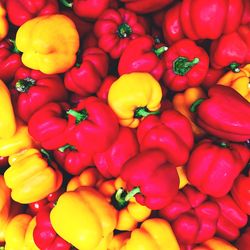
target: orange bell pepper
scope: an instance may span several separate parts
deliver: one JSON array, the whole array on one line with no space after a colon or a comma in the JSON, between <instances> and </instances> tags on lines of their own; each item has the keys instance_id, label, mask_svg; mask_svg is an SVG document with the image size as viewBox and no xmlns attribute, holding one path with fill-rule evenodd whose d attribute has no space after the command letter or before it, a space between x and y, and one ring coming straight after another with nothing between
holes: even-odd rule
<instances>
[{"instance_id":1,"label":"orange bell pepper","mask_svg":"<svg viewBox=\"0 0 250 250\"><path fill-rule=\"evenodd\" d=\"M0 2L0 41L5 38L8 32L8 28L9 28L8 22L6 18L6 11L4 7L2 2Z\"/></svg>"},{"instance_id":2,"label":"orange bell pepper","mask_svg":"<svg viewBox=\"0 0 250 250\"><path fill-rule=\"evenodd\" d=\"M237 248L232 245L228 242L221 238L215 237L214 237L202 243L202 245L198 246L193 248L193 250L237 250Z\"/></svg>"},{"instance_id":3,"label":"orange bell pepper","mask_svg":"<svg viewBox=\"0 0 250 250\"><path fill-rule=\"evenodd\" d=\"M186 186L189 182L186 175L185 168L182 166L180 166L176 168L177 170L177 171L179 178L180 182L179 180L179 189L181 189Z\"/></svg>"},{"instance_id":4,"label":"orange bell pepper","mask_svg":"<svg viewBox=\"0 0 250 250\"><path fill-rule=\"evenodd\" d=\"M131 233L129 232L123 232L115 235L114 236L110 242L109 246L108 244L108 249L106 250L120 250L122 247L130 237Z\"/></svg>"}]
</instances>

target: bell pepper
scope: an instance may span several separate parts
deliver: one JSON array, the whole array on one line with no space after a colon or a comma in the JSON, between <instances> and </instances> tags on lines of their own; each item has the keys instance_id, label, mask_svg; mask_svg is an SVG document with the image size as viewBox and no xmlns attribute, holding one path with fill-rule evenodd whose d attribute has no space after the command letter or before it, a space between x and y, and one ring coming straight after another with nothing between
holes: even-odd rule
<instances>
[{"instance_id":1,"label":"bell pepper","mask_svg":"<svg viewBox=\"0 0 250 250\"><path fill-rule=\"evenodd\" d=\"M229 143L222 141L214 141L210 139L204 139L198 143L193 150L191 154L188 162L186 168L187 177L190 183L202 192L210 195L214 197L221 197L225 195L229 192L232 187L233 183L242 170L243 170L250 158L250 151L244 146L240 144L233 143Z\"/></svg>"},{"instance_id":2,"label":"bell pepper","mask_svg":"<svg viewBox=\"0 0 250 250\"><path fill-rule=\"evenodd\" d=\"M221 238L217 237L214 237L202 243L202 245L192 248L194 250L214 250L218 249L229 250L237 250L237 248L228 242Z\"/></svg>"},{"instance_id":3,"label":"bell pepper","mask_svg":"<svg viewBox=\"0 0 250 250\"><path fill-rule=\"evenodd\" d=\"M154 76L156 80L160 80L162 76L164 71L164 67L163 62L161 59L161 55L168 49L166 46L156 46L153 38L149 36L141 36L131 41L125 49L121 56L119 60L118 67L118 71L120 75L121 75L133 72L145 72L149 73Z\"/></svg>"},{"instance_id":4,"label":"bell pepper","mask_svg":"<svg viewBox=\"0 0 250 250\"><path fill-rule=\"evenodd\" d=\"M0 139L0 156L2 157L6 157L19 152L26 149L27 149L37 145L36 144L33 140L28 131L28 127L25 125L19 120L17 120L17 128L16 132L12 137L5 139Z\"/></svg>"},{"instance_id":5,"label":"bell pepper","mask_svg":"<svg viewBox=\"0 0 250 250\"><path fill-rule=\"evenodd\" d=\"M1 102L0 109L0 142L2 140L11 138L16 132L16 121L14 111L11 100L10 91L2 80L0 80L0 98Z\"/></svg>"},{"instance_id":6,"label":"bell pepper","mask_svg":"<svg viewBox=\"0 0 250 250\"><path fill-rule=\"evenodd\" d=\"M244 66L237 69L238 72L229 71L223 75L220 79L218 79L217 83L225 86L229 86L236 90L239 93L249 102L250 102L250 87L249 83L250 75L250 64L248 64Z\"/></svg>"},{"instance_id":7,"label":"bell pepper","mask_svg":"<svg viewBox=\"0 0 250 250\"><path fill-rule=\"evenodd\" d=\"M11 39L6 39L0 42L0 69L1 67L0 75L0 79L1 79L6 82L9 82L13 80L16 70L22 65L20 52L16 49L15 44L15 42Z\"/></svg>"},{"instance_id":8,"label":"bell pepper","mask_svg":"<svg viewBox=\"0 0 250 250\"><path fill-rule=\"evenodd\" d=\"M58 14L47 15L34 18L24 23L18 30L16 34L16 47L23 53L21 58L24 65L32 69L39 70L46 74L52 74L63 73L73 66L76 60L76 56L79 46L79 36L74 23L71 19L64 15Z\"/></svg>"},{"instance_id":9,"label":"bell pepper","mask_svg":"<svg viewBox=\"0 0 250 250\"><path fill-rule=\"evenodd\" d=\"M189 184L186 174L186 170L184 166L180 166L176 168L177 170L177 171L179 178L179 189L185 188L184 187L188 184Z\"/></svg>"},{"instance_id":10,"label":"bell pepper","mask_svg":"<svg viewBox=\"0 0 250 250\"><path fill-rule=\"evenodd\" d=\"M121 233L114 235L110 242L109 246L108 244L108 249L106 250L120 250L125 243L130 237L131 232L121 232Z\"/></svg>"},{"instance_id":11,"label":"bell pepper","mask_svg":"<svg viewBox=\"0 0 250 250\"><path fill-rule=\"evenodd\" d=\"M8 166L8 157L4 157L0 156L0 168L1 170L7 168Z\"/></svg>"},{"instance_id":12,"label":"bell pepper","mask_svg":"<svg viewBox=\"0 0 250 250\"><path fill-rule=\"evenodd\" d=\"M12 199L22 204L26 204L40 200L59 189L62 183L62 174L57 168L56 164L50 160L46 160L47 155L43 156L42 153L43 152L47 153L44 150L40 151L34 148L31 148L12 155L8 159L10 166L4 173L4 177L6 184L11 190L11 195Z\"/></svg>"},{"instance_id":13,"label":"bell pepper","mask_svg":"<svg viewBox=\"0 0 250 250\"><path fill-rule=\"evenodd\" d=\"M216 84L219 79L225 74L225 71L222 69L215 69L211 67L209 67L207 74L201 85L206 89L208 89L212 86Z\"/></svg>"},{"instance_id":14,"label":"bell pepper","mask_svg":"<svg viewBox=\"0 0 250 250\"><path fill-rule=\"evenodd\" d=\"M129 159L137 154L139 150L139 145L136 136L135 131L129 128L125 127L120 127L118 135L112 145L105 151L95 154L93 159L96 167L103 176L107 178L114 177L118 177L121 171L123 164Z\"/></svg>"},{"instance_id":15,"label":"bell pepper","mask_svg":"<svg viewBox=\"0 0 250 250\"><path fill-rule=\"evenodd\" d=\"M218 39L213 41L210 48L210 59L212 67L217 68L223 68L229 66L233 68L235 64L243 64L250 63L250 40L249 36L250 30L250 23L248 24L239 26L237 30L231 33L223 35Z\"/></svg>"},{"instance_id":16,"label":"bell pepper","mask_svg":"<svg viewBox=\"0 0 250 250\"><path fill-rule=\"evenodd\" d=\"M209 58L206 52L203 48L196 45L195 42L189 39L182 39L172 44L163 56L163 60L165 68L165 72L163 76L163 81L167 87L174 91L181 91L191 87L199 86L205 78L208 70L209 64Z\"/></svg>"},{"instance_id":17,"label":"bell pepper","mask_svg":"<svg viewBox=\"0 0 250 250\"><path fill-rule=\"evenodd\" d=\"M103 81L101 85L96 94L98 98L99 98L104 101L107 102L108 97L108 93L111 86L117 79L116 77L112 75L108 75Z\"/></svg>"},{"instance_id":18,"label":"bell pepper","mask_svg":"<svg viewBox=\"0 0 250 250\"><path fill-rule=\"evenodd\" d=\"M37 213L36 218L36 225L34 229L33 235L35 244L39 247L40 250L69 250L71 247L71 245L59 236L57 234L53 228L50 221L50 213L53 206L52 204L49 204L43 208Z\"/></svg>"},{"instance_id":19,"label":"bell pepper","mask_svg":"<svg viewBox=\"0 0 250 250\"><path fill-rule=\"evenodd\" d=\"M246 229L240 236L237 240L236 243L237 248L240 250L248 250L250 247L250 229L249 225Z\"/></svg>"},{"instance_id":20,"label":"bell pepper","mask_svg":"<svg viewBox=\"0 0 250 250\"><path fill-rule=\"evenodd\" d=\"M91 31L89 33L84 36L83 41L81 45L81 48L84 50L88 48L94 47L98 47L98 42L97 38L94 33L95 32Z\"/></svg>"},{"instance_id":21,"label":"bell pepper","mask_svg":"<svg viewBox=\"0 0 250 250\"><path fill-rule=\"evenodd\" d=\"M162 208L172 201L178 191L179 185L179 178L177 172L176 167L168 162L168 158L164 152L158 149L147 149L126 161L122 169L120 177L126 182L128 192L126 196L122 197L127 202L131 197L135 196L137 202L148 207L153 210Z\"/></svg>"},{"instance_id":22,"label":"bell pepper","mask_svg":"<svg viewBox=\"0 0 250 250\"><path fill-rule=\"evenodd\" d=\"M98 44L101 49L110 54L111 57L115 59L119 58L123 52L130 42L132 40L140 36L145 35L145 28L140 22L135 13L125 9L120 8L119 10L109 9L105 10L98 18L95 23L94 28L94 32L98 39Z\"/></svg>"},{"instance_id":23,"label":"bell pepper","mask_svg":"<svg viewBox=\"0 0 250 250\"><path fill-rule=\"evenodd\" d=\"M116 138L118 134L119 130L119 126L117 118L114 113L109 106L97 97L91 96L80 101L78 105L73 109L67 110L69 126L74 128L70 132L68 140L68 144L74 146L78 151L86 153L92 155L95 153L105 151L113 142Z\"/></svg>"},{"instance_id":24,"label":"bell pepper","mask_svg":"<svg viewBox=\"0 0 250 250\"><path fill-rule=\"evenodd\" d=\"M4 250L12 250L16 249L25 250L27 249L32 250L39 250L39 249L36 245L33 239L33 234L34 228L36 224L35 217L33 217L27 214L19 214L12 218L12 219L9 223L6 230L6 238L5 240L6 242Z\"/></svg>"},{"instance_id":25,"label":"bell pepper","mask_svg":"<svg viewBox=\"0 0 250 250\"><path fill-rule=\"evenodd\" d=\"M2 2L0 4L0 41L4 39L6 36L8 32L9 27L8 22L6 18L6 14L7 14L4 6Z\"/></svg>"},{"instance_id":26,"label":"bell pepper","mask_svg":"<svg viewBox=\"0 0 250 250\"><path fill-rule=\"evenodd\" d=\"M113 235L113 231L115 228L117 222L115 209L108 203L103 195L93 188L84 186L86 187L81 187L74 191L69 191L62 194L59 198L55 207L51 210L50 217L52 226L58 235L78 249L85 250L106 250L109 243Z\"/></svg>"},{"instance_id":27,"label":"bell pepper","mask_svg":"<svg viewBox=\"0 0 250 250\"><path fill-rule=\"evenodd\" d=\"M99 48L89 48L83 51L85 52L79 54L79 60L77 61L76 66L71 69L65 73L64 82L66 88L71 91L81 96L86 97L95 94L101 85L104 78L107 75L108 71L109 62L107 54L103 50Z\"/></svg>"},{"instance_id":28,"label":"bell pepper","mask_svg":"<svg viewBox=\"0 0 250 250\"><path fill-rule=\"evenodd\" d=\"M132 231L131 236L125 243L121 250L129 250L138 249L138 246L145 250L166 250L164 249L173 250L180 250L180 248L173 231L170 225L166 220L159 218L152 218L143 222L140 227Z\"/></svg>"},{"instance_id":29,"label":"bell pepper","mask_svg":"<svg viewBox=\"0 0 250 250\"><path fill-rule=\"evenodd\" d=\"M243 0L244 7L243 14L241 22L241 24L246 24L250 22L250 4L248 0Z\"/></svg>"},{"instance_id":30,"label":"bell pepper","mask_svg":"<svg viewBox=\"0 0 250 250\"><path fill-rule=\"evenodd\" d=\"M20 67L17 71L14 79L12 83L12 92L13 98L15 102L17 115L23 120L27 122L35 111L42 107L46 104L50 102L55 102L66 101L68 97L68 94L65 88L61 79L58 75L46 75L39 71L35 70L31 70L24 67Z\"/></svg>"},{"instance_id":31,"label":"bell pepper","mask_svg":"<svg viewBox=\"0 0 250 250\"><path fill-rule=\"evenodd\" d=\"M153 148L158 148L163 150L169 162L177 166L185 164L187 161L194 142L193 134L190 122L185 116L174 110L167 110L163 111L160 117L156 116L148 116L142 121L138 127L137 132L137 137L142 151L146 149ZM181 136L178 131L182 131Z\"/></svg>"},{"instance_id":32,"label":"bell pepper","mask_svg":"<svg viewBox=\"0 0 250 250\"><path fill-rule=\"evenodd\" d=\"M58 13L59 10L58 1L54 0L40 0L37 2L24 2L21 0L6 0L6 7L8 14L8 18L11 23L17 26L21 26L21 25L29 20L38 16L54 14Z\"/></svg>"},{"instance_id":33,"label":"bell pepper","mask_svg":"<svg viewBox=\"0 0 250 250\"><path fill-rule=\"evenodd\" d=\"M240 229L247 225L248 221L248 219L247 214L246 214L240 209L232 198L231 196L227 195L222 197L214 199L213 200L219 205L220 209L220 215L217 222L217 227L216 234L226 240L233 241L237 239L239 237L240 233Z\"/></svg>"},{"instance_id":34,"label":"bell pepper","mask_svg":"<svg viewBox=\"0 0 250 250\"><path fill-rule=\"evenodd\" d=\"M162 96L162 92L160 84L148 73L133 72L135 73L125 74L119 77L111 86L109 90L108 97L108 104L116 114L122 126L127 126L132 128L136 128L139 124L141 119L151 114L158 114L159 112L160 104Z\"/></svg>"},{"instance_id":35,"label":"bell pepper","mask_svg":"<svg viewBox=\"0 0 250 250\"><path fill-rule=\"evenodd\" d=\"M163 8L173 2L173 0L157 0L153 1L149 0L121 0L121 2L125 3L126 10L127 9L128 9L137 13L143 14L150 13Z\"/></svg>"},{"instance_id":36,"label":"bell pepper","mask_svg":"<svg viewBox=\"0 0 250 250\"><path fill-rule=\"evenodd\" d=\"M228 86L216 85L208 89L208 98L204 99L200 99L195 102L191 107L191 111L196 113L196 120L197 124L207 132L211 134L220 138L236 142L242 142L248 140L250 137L250 116L246 115L250 113L250 106L248 101L243 97L235 90Z\"/></svg>"}]
</instances>

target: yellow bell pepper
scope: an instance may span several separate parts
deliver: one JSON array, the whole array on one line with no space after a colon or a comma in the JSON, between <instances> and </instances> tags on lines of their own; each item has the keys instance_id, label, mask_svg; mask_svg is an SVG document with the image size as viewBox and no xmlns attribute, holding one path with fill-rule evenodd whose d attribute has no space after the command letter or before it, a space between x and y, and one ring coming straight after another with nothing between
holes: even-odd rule
<instances>
[{"instance_id":1,"label":"yellow bell pepper","mask_svg":"<svg viewBox=\"0 0 250 250\"><path fill-rule=\"evenodd\" d=\"M14 112L13 107L11 101L10 93L7 87L3 81L1 79L0 82L0 140L12 137L15 134L16 130L16 124ZM0 9L1 11L1 7L0 5ZM1 31L1 26L0 29Z\"/></svg>"},{"instance_id":2,"label":"yellow bell pepper","mask_svg":"<svg viewBox=\"0 0 250 250\"><path fill-rule=\"evenodd\" d=\"M202 245L198 246L193 248L193 250L237 250L237 248L232 245L228 242L223 239L216 237L214 237L202 243Z\"/></svg>"},{"instance_id":3,"label":"yellow bell pepper","mask_svg":"<svg viewBox=\"0 0 250 250\"><path fill-rule=\"evenodd\" d=\"M57 169L56 165L52 161L48 161L44 159L40 151L34 148L31 148L10 156L8 160L10 165L10 167L5 171L4 176L5 181L7 186L11 189L11 195L12 199L22 204L26 204L40 200L59 189L62 183L62 176L61 172Z\"/></svg>"},{"instance_id":4,"label":"yellow bell pepper","mask_svg":"<svg viewBox=\"0 0 250 250\"><path fill-rule=\"evenodd\" d=\"M23 52L22 57L22 61L24 65L32 69L40 70L42 72L46 74L53 74L66 72L70 68L73 66L76 60L76 55L79 48L79 36L74 23L71 19L64 15L58 14L46 15L34 18L24 23L18 30L16 36L16 46L19 51Z\"/></svg>"},{"instance_id":5,"label":"yellow bell pepper","mask_svg":"<svg viewBox=\"0 0 250 250\"><path fill-rule=\"evenodd\" d=\"M135 73L125 74L118 78L111 86L108 95L108 104L116 114L122 126L127 126L132 128L136 128L139 124L141 119L146 116L152 114L157 114L159 113L161 98L162 100L162 90L160 84L155 80L153 76L148 73L143 73L133 72Z\"/></svg>"},{"instance_id":6,"label":"yellow bell pepper","mask_svg":"<svg viewBox=\"0 0 250 250\"><path fill-rule=\"evenodd\" d=\"M179 189L181 189L187 185L189 183L186 175L185 168L182 166L180 166L176 168L177 170L177 171L179 178L180 182L179 183Z\"/></svg>"},{"instance_id":7,"label":"yellow bell pepper","mask_svg":"<svg viewBox=\"0 0 250 250\"><path fill-rule=\"evenodd\" d=\"M250 64L248 64L243 67L239 68L239 72L235 72L231 71L228 72L220 78L217 82L217 83L225 86L229 86L236 90L239 94L241 94L244 98L250 102Z\"/></svg>"},{"instance_id":8,"label":"yellow bell pepper","mask_svg":"<svg viewBox=\"0 0 250 250\"><path fill-rule=\"evenodd\" d=\"M32 138L29 134L28 129L28 127L18 120L17 123L17 128L16 132L12 137L3 139L0 139L0 156L5 157L15 154L21 151L31 147L35 146L35 143Z\"/></svg>"},{"instance_id":9,"label":"yellow bell pepper","mask_svg":"<svg viewBox=\"0 0 250 250\"><path fill-rule=\"evenodd\" d=\"M112 239L110 242L109 246L108 244L108 249L106 250L120 250L122 247L130 237L130 232L121 232L123 233L116 234Z\"/></svg>"},{"instance_id":10,"label":"yellow bell pepper","mask_svg":"<svg viewBox=\"0 0 250 250\"><path fill-rule=\"evenodd\" d=\"M197 100L201 98L205 98L206 96L205 92L199 87L192 87L194 88L189 88L185 90L185 91L181 93L177 93L173 98L172 103L173 103L173 107L187 118L189 119L194 135L199 138L205 135L205 131L200 128L195 122L195 114L192 112L190 110L191 105Z\"/></svg>"},{"instance_id":11,"label":"yellow bell pepper","mask_svg":"<svg viewBox=\"0 0 250 250\"><path fill-rule=\"evenodd\" d=\"M39 250L39 249L35 244L34 240L33 239L33 231L36 224L35 225L36 222L35 217L33 217L27 214L20 214L16 216L9 222L9 223L6 230L6 239L5 250Z\"/></svg>"},{"instance_id":12,"label":"yellow bell pepper","mask_svg":"<svg viewBox=\"0 0 250 250\"><path fill-rule=\"evenodd\" d=\"M106 250L109 243L113 236L113 230L115 229L117 220L117 215L115 210L107 201L103 195L93 188L84 186L85 187L80 187L76 190L63 193L58 200L55 207L51 210L50 217L52 225L57 234L70 243L79 250Z\"/></svg>"},{"instance_id":13,"label":"yellow bell pepper","mask_svg":"<svg viewBox=\"0 0 250 250\"><path fill-rule=\"evenodd\" d=\"M9 28L7 19L6 18L6 11L4 7L2 2L0 2L0 41L5 38L8 32L8 28Z\"/></svg>"},{"instance_id":14,"label":"yellow bell pepper","mask_svg":"<svg viewBox=\"0 0 250 250\"><path fill-rule=\"evenodd\" d=\"M166 220L159 218L153 218L145 221L141 224L141 227L132 231L131 236L126 242L124 246L120 250L139 250L137 249L144 250L181 250L170 225Z\"/></svg>"}]
</instances>

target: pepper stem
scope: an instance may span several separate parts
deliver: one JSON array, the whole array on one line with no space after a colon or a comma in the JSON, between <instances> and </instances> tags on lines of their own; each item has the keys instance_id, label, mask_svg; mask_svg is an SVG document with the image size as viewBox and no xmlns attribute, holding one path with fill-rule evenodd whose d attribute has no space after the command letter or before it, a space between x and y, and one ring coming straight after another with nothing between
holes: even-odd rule
<instances>
[{"instance_id":1,"label":"pepper stem","mask_svg":"<svg viewBox=\"0 0 250 250\"><path fill-rule=\"evenodd\" d=\"M88 115L86 110L85 109L80 111L72 110L74 109L69 109L69 110L65 112L69 115L70 115L74 116L76 119L75 123L78 124L82 121L87 119Z\"/></svg>"},{"instance_id":2,"label":"pepper stem","mask_svg":"<svg viewBox=\"0 0 250 250\"><path fill-rule=\"evenodd\" d=\"M160 114L160 110L154 111L150 111L145 107L140 107L136 108L136 109L134 113L134 118L140 118L145 117L149 115L156 115Z\"/></svg>"},{"instance_id":3,"label":"pepper stem","mask_svg":"<svg viewBox=\"0 0 250 250\"><path fill-rule=\"evenodd\" d=\"M235 73L239 73L240 71L239 64L237 63L231 63L229 66L230 69Z\"/></svg>"},{"instance_id":4,"label":"pepper stem","mask_svg":"<svg viewBox=\"0 0 250 250\"><path fill-rule=\"evenodd\" d=\"M175 74L183 76L192 69L193 66L199 63L199 58L195 58L191 61L188 61L188 59L184 57L178 57L173 63L173 70Z\"/></svg>"},{"instance_id":5,"label":"pepper stem","mask_svg":"<svg viewBox=\"0 0 250 250\"><path fill-rule=\"evenodd\" d=\"M0 250L5 250L5 247L4 246L0 246Z\"/></svg>"},{"instance_id":6,"label":"pepper stem","mask_svg":"<svg viewBox=\"0 0 250 250\"><path fill-rule=\"evenodd\" d=\"M65 7L72 8L73 4L73 2L66 0L58 0L62 3L61 4L65 6Z\"/></svg>"},{"instance_id":7,"label":"pepper stem","mask_svg":"<svg viewBox=\"0 0 250 250\"><path fill-rule=\"evenodd\" d=\"M53 161L52 160L50 155L48 151L42 148L41 147L40 151L43 157L44 158L49 162Z\"/></svg>"},{"instance_id":8,"label":"pepper stem","mask_svg":"<svg viewBox=\"0 0 250 250\"><path fill-rule=\"evenodd\" d=\"M15 40L11 38L7 39L10 40L8 41L12 43L12 48L11 50L13 53L20 54L22 53L17 49Z\"/></svg>"},{"instance_id":9,"label":"pepper stem","mask_svg":"<svg viewBox=\"0 0 250 250\"><path fill-rule=\"evenodd\" d=\"M201 98L197 100L190 106L190 110L192 113L196 112L197 108L205 99L206 98Z\"/></svg>"},{"instance_id":10,"label":"pepper stem","mask_svg":"<svg viewBox=\"0 0 250 250\"><path fill-rule=\"evenodd\" d=\"M128 193L127 194L125 197L125 201L128 201L137 194L140 193L140 188L138 187L136 187L133 189Z\"/></svg>"},{"instance_id":11,"label":"pepper stem","mask_svg":"<svg viewBox=\"0 0 250 250\"><path fill-rule=\"evenodd\" d=\"M73 151L77 149L73 146L69 144L66 144L66 145L59 148L58 147L58 151L63 152L67 149L70 149L68 150Z\"/></svg>"},{"instance_id":12,"label":"pepper stem","mask_svg":"<svg viewBox=\"0 0 250 250\"><path fill-rule=\"evenodd\" d=\"M17 81L15 86L17 91L20 92L22 92L23 93L28 91L31 86L34 86L36 81L33 79L28 77L24 79L21 79Z\"/></svg>"},{"instance_id":13,"label":"pepper stem","mask_svg":"<svg viewBox=\"0 0 250 250\"><path fill-rule=\"evenodd\" d=\"M152 50L154 51L154 52L158 57L166 51L168 50L168 47L167 46L163 46L157 49Z\"/></svg>"},{"instance_id":14,"label":"pepper stem","mask_svg":"<svg viewBox=\"0 0 250 250\"><path fill-rule=\"evenodd\" d=\"M132 30L130 26L128 24L124 23L122 23L118 28L117 32L119 37L122 38L126 38L130 35L132 34Z\"/></svg>"},{"instance_id":15,"label":"pepper stem","mask_svg":"<svg viewBox=\"0 0 250 250\"><path fill-rule=\"evenodd\" d=\"M229 148L229 144L223 141L218 144L220 147L226 148Z\"/></svg>"}]
</instances>

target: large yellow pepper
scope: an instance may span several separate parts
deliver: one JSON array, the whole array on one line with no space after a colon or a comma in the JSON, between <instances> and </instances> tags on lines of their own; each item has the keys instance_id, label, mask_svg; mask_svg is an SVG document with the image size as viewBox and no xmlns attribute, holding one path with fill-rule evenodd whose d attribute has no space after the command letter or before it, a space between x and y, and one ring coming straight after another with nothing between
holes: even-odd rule
<instances>
[{"instance_id":1,"label":"large yellow pepper","mask_svg":"<svg viewBox=\"0 0 250 250\"><path fill-rule=\"evenodd\" d=\"M4 7L2 2L0 2L0 41L7 35L8 31L8 22L6 18L6 11Z\"/></svg>"},{"instance_id":2,"label":"large yellow pepper","mask_svg":"<svg viewBox=\"0 0 250 250\"><path fill-rule=\"evenodd\" d=\"M80 187L76 190L63 193L59 198L55 206L51 211L50 215L51 223L56 233L75 247L80 250L106 250L109 243L113 236L113 231L116 227L117 217L116 211L107 201L105 197L94 188L84 186L86 187Z\"/></svg>"},{"instance_id":3,"label":"large yellow pepper","mask_svg":"<svg viewBox=\"0 0 250 250\"><path fill-rule=\"evenodd\" d=\"M237 250L237 248L232 245L228 242L221 238L215 237L214 237L202 243L202 245L198 246L193 248L193 250Z\"/></svg>"},{"instance_id":4,"label":"large yellow pepper","mask_svg":"<svg viewBox=\"0 0 250 250\"><path fill-rule=\"evenodd\" d=\"M52 15L39 16L24 23L18 30L16 36L16 45L17 49L23 52L22 59L23 64L29 68L39 70L44 73L49 74L63 73L73 66L76 60L76 55L79 48L79 36L74 23L71 19L64 15L56 14Z\"/></svg>"},{"instance_id":5,"label":"large yellow pepper","mask_svg":"<svg viewBox=\"0 0 250 250\"><path fill-rule=\"evenodd\" d=\"M16 130L16 124L14 112L13 107L11 101L10 93L7 87L3 81L1 79L0 82L0 140L12 137L15 134ZM1 11L1 7L0 5L0 9ZM1 26L0 29L1 31Z\"/></svg>"},{"instance_id":6,"label":"large yellow pepper","mask_svg":"<svg viewBox=\"0 0 250 250\"><path fill-rule=\"evenodd\" d=\"M131 232L122 232L120 233L115 235L110 242L109 246L108 244L108 249L106 250L120 250L125 243L130 237Z\"/></svg>"},{"instance_id":7,"label":"large yellow pepper","mask_svg":"<svg viewBox=\"0 0 250 250\"><path fill-rule=\"evenodd\" d=\"M40 151L34 148L31 148L10 156L8 160L10 165L10 167L5 171L4 176L5 181L7 186L11 189L11 195L12 199L22 204L26 204L40 200L59 189L62 183L62 175L53 162L44 159Z\"/></svg>"},{"instance_id":8,"label":"large yellow pepper","mask_svg":"<svg viewBox=\"0 0 250 250\"><path fill-rule=\"evenodd\" d=\"M148 73L142 73L134 72L136 73L125 74L116 80L111 86L108 95L108 103L117 116L121 125L130 127L135 128L139 125L140 119L150 114L157 114L160 107L160 103L162 98L162 90L160 84L155 80L153 76Z\"/></svg>"},{"instance_id":9,"label":"large yellow pepper","mask_svg":"<svg viewBox=\"0 0 250 250\"><path fill-rule=\"evenodd\" d=\"M153 218L145 221L141 224L141 227L132 231L131 236L126 242L124 246L120 250L139 250L137 249L144 250L179 250L180 248L170 225L167 221L160 218Z\"/></svg>"},{"instance_id":10,"label":"large yellow pepper","mask_svg":"<svg viewBox=\"0 0 250 250\"><path fill-rule=\"evenodd\" d=\"M250 102L250 64L248 64L241 68L239 68L239 72L235 72L231 71L228 72L217 81L217 83L222 85L229 86L236 90L239 93L246 99Z\"/></svg>"}]
</instances>

